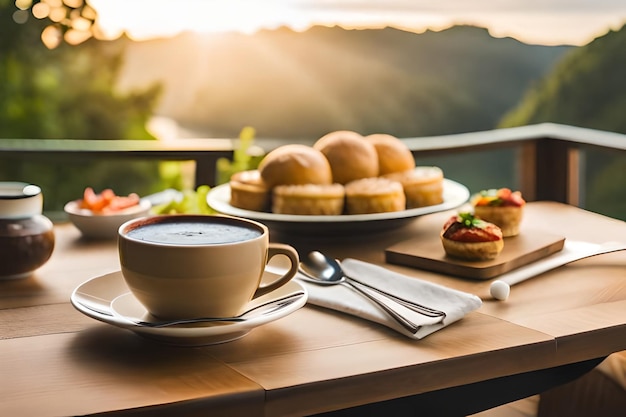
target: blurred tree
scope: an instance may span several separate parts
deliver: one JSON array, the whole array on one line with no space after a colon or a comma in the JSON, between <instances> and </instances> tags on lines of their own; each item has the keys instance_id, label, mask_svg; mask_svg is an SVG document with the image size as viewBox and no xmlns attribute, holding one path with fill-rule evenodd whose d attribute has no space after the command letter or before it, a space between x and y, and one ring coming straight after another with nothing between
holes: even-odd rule
<instances>
[{"instance_id":1,"label":"blurred tree","mask_svg":"<svg viewBox=\"0 0 626 417\"><path fill-rule=\"evenodd\" d=\"M68 0L62 1L0 0L0 80L0 137L21 138L142 139L154 139L145 128L146 122L151 115L162 88L155 84L144 91L121 95L115 91L115 84L121 65L123 40L116 42L101 42L91 37L96 12L81 0Z\"/></svg>"},{"instance_id":2,"label":"blurred tree","mask_svg":"<svg viewBox=\"0 0 626 417\"><path fill-rule=\"evenodd\" d=\"M156 139L146 130L146 123L151 116L161 90L160 85L152 85L144 90L122 94L116 91L115 85L122 63L124 39L113 42L100 41L93 37L95 13L83 0L0 0L0 138L21 139ZM92 186L99 190L106 187L114 188L120 195L132 191L142 194L161 188L158 162L143 162L132 164L126 161L112 161L37 159L4 155L0 153L0 180L10 180L36 183L44 188L46 209L59 211L65 201L80 197L85 186Z\"/></svg>"},{"instance_id":3,"label":"blurred tree","mask_svg":"<svg viewBox=\"0 0 626 417\"><path fill-rule=\"evenodd\" d=\"M528 91L517 107L504 116L499 125L503 127L519 126L544 122L552 122L622 133L626 133L626 119L624 115L624 107L626 103L626 53L626 24L621 29L609 32L582 47L569 51L553 70Z\"/></svg>"}]
</instances>

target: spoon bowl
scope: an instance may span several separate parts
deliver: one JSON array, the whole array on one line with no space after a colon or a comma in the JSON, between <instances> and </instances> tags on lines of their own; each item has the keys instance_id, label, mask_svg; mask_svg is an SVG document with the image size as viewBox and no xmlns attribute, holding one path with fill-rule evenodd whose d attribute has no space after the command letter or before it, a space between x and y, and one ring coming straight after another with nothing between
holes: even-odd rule
<instances>
[{"instance_id":1,"label":"spoon bowl","mask_svg":"<svg viewBox=\"0 0 626 417\"><path fill-rule=\"evenodd\" d=\"M309 253L307 257L300 262L300 271L310 279L322 285L334 285L346 280L346 278L338 261L325 255L318 251L314 251Z\"/></svg>"}]
</instances>

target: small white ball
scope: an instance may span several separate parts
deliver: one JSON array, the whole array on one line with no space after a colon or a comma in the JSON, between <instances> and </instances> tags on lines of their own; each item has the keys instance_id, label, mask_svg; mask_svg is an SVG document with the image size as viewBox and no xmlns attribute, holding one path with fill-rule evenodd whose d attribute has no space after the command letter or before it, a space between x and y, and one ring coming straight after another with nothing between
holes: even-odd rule
<instances>
[{"instance_id":1,"label":"small white ball","mask_svg":"<svg viewBox=\"0 0 626 417\"><path fill-rule=\"evenodd\" d=\"M502 281L497 280L492 283L490 288L490 292L492 296L496 299L503 301L507 299L510 293L510 285Z\"/></svg>"}]
</instances>

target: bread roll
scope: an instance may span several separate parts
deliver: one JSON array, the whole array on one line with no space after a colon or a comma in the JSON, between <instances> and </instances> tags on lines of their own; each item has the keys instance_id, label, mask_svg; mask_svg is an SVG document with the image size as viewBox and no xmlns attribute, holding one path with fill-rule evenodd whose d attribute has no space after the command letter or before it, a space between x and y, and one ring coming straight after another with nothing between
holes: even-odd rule
<instances>
[{"instance_id":1,"label":"bread roll","mask_svg":"<svg viewBox=\"0 0 626 417\"><path fill-rule=\"evenodd\" d=\"M385 134L373 134L365 137L366 140L373 144L377 152L379 164L379 175L383 175L392 173L412 170L415 166L415 160L409 148L399 139L391 135Z\"/></svg>"},{"instance_id":2,"label":"bread roll","mask_svg":"<svg viewBox=\"0 0 626 417\"><path fill-rule=\"evenodd\" d=\"M346 199L346 208L347 214L364 214L401 211L405 209L406 200L402 186L399 182L392 181L381 177L373 177L353 181L345 185Z\"/></svg>"},{"instance_id":3,"label":"bread roll","mask_svg":"<svg viewBox=\"0 0 626 417\"><path fill-rule=\"evenodd\" d=\"M373 144L365 140L360 134L350 131L337 131L325 135L316 142L313 147L324 154L330 163L334 183L346 184L352 181L364 178L375 177L379 175L378 160L378 156L375 148Z\"/></svg>"},{"instance_id":4,"label":"bread roll","mask_svg":"<svg viewBox=\"0 0 626 417\"><path fill-rule=\"evenodd\" d=\"M344 207L345 193L343 185L339 184L322 185L312 184L305 184L303 185L282 185L275 187L273 191L272 208L272 212L282 214L311 215L342 215Z\"/></svg>"},{"instance_id":5,"label":"bread roll","mask_svg":"<svg viewBox=\"0 0 626 417\"><path fill-rule=\"evenodd\" d=\"M259 171L262 178L270 189L278 185L305 184L332 184L332 172L329 162L326 158L320 151L308 146L297 144L289 144L277 148L266 155L259 165Z\"/></svg>"},{"instance_id":6,"label":"bread roll","mask_svg":"<svg viewBox=\"0 0 626 417\"><path fill-rule=\"evenodd\" d=\"M262 179L258 170L252 170L248 171L244 171L233 174L229 183L231 192L230 203L232 206L248 210L257 211L269 211L270 195L270 190Z\"/></svg>"}]
</instances>

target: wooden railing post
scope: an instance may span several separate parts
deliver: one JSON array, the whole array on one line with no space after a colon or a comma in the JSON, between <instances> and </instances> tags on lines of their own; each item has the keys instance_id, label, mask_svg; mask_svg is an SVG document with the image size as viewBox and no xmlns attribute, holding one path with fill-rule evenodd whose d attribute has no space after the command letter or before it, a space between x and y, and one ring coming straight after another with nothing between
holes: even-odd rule
<instances>
[{"instance_id":1,"label":"wooden railing post","mask_svg":"<svg viewBox=\"0 0 626 417\"><path fill-rule=\"evenodd\" d=\"M200 155L196 156L195 160L196 164L195 175L195 187L205 184L211 186L217 185L217 161L221 156L213 155L209 153L203 153Z\"/></svg>"},{"instance_id":2,"label":"wooden railing post","mask_svg":"<svg viewBox=\"0 0 626 417\"><path fill-rule=\"evenodd\" d=\"M569 147L565 141L545 138L536 141L535 152L535 200L548 200L566 203L568 202L568 198L570 162L568 155Z\"/></svg>"},{"instance_id":3,"label":"wooden railing post","mask_svg":"<svg viewBox=\"0 0 626 417\"><path fill-rule=\"evenodd\" d=\"M537 201L537 167L537 148L535 140L521 144L520 154L516 162L516 167L519 174L520 190L527 201Z\"/></svg>"}]
</instances>

